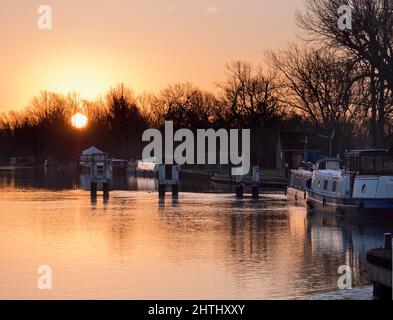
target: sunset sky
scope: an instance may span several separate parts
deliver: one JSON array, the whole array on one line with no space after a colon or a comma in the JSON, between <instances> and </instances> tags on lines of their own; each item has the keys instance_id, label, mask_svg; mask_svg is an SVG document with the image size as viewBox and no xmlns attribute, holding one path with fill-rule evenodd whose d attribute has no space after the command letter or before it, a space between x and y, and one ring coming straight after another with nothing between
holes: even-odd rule
<instances>
[{"instance_id":1,"label":"sunset sky","mask_svg":"<svg viewBox=\"0 0 393 320\"><path fill-rule=\"evenodd\" d=\"M82 0L3 0L0 4L0 39L1 43L0 58L0 111L18 110L26 106L33 96L44 90L60 92L79 92L83 98L93 99L118 83L123 82L139 93L145 90L156 92L171 83L188 81L205 89L213 90L217 82L222 81L225 75L225 64L233 60L241 60L257 63L263 62L263 50L282 48L290 41L296 40L295 10L302 8L303 0ZM51 5L53 12L53 29L44 31L37 28L38 8L42 4Z\"/></svg>"}]
</instances>

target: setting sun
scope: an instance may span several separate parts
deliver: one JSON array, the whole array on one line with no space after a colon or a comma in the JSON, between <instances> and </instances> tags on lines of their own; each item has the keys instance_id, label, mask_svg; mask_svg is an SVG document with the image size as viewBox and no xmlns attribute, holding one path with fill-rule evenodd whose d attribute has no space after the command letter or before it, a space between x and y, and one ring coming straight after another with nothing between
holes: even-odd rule
<instances>
[{"instance_id":1,"label":"setting sun","mask_svg":"<svg viewBox=\"0 0 393 320\"><path fill-rule=\"evenodd\" d=\"M86 127L88 120L86 116L80 113L76 113L71 119L72 125L76 128L81 129Z\"/></svg>"}]
</instances>

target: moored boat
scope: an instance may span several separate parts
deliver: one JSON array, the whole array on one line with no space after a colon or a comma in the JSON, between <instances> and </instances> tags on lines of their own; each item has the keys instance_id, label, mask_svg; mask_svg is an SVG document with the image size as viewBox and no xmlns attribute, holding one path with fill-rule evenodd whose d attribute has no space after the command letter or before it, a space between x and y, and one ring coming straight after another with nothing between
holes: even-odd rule
<instances>
[{"instance_id":1,"label":"moored boat","mask_svg":"<svg viewBox=\"0 0 393 320\"><path fill-rule=\"evenodd\" d=\"M316 169L313 174L311 182L307 188L307 205L310 211L317 211L331 214L346 215L371 215L375 216L386 215L393 216L393 154L385 150L358 150L346 152L344 156L344 162L339 159L324 159L317 162Z\"/></svg>"},{"instance_id":2,"label":"moored boat","mask_svg":"<svg viewBox=\"0 0 393 320\"><path fill-rule=\"evenodd\" d=\"M306 193L307 181L311 180L313 175L313 168L312 164L307 164L303 163L299 169L295 170L291 170L289 183L286 191L287 199L290 202L301 205L306 205Z\"/></svg>"},{"instance_id":3,"label":"moored boat","mask_svg":"<svg viewBox=\"0 0 393 320\"><path fill-rule=\"evenodd\" d=\"M112 159L111 162L113 175L119 176L126 175L129 164L128 160L120 159Z\"/></svg>"}]
</instances>

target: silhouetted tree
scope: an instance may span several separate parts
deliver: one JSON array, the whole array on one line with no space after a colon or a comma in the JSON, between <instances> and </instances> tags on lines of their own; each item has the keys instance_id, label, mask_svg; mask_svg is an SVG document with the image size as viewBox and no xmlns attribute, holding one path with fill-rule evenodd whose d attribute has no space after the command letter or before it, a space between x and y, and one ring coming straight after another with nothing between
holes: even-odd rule
<instances>
[{"instance_id":1,"label":"silhouetted tree","mask_svg":"<svg viewBox=\"0 0 393 320\"><path fill-rule=\"evenodd\" d=\"M313 39L343 51L354 59L363 60L369 65L371 72L370 86L371 96L379 94L380 98L372 97L372 123L371 127L374 132L374 141L377 137L376 145L384 147L385 126L387 115L385 96L385 81L389 91L393 91L393 0L353 0L349 1L335 0L307 0L305 12L297 14L299 24ZM352 28L341 30L338 26L338 8L344 5L349 5L352 10Z\"/></svg>"},{"instance_id":2,"label":"silhouetted tree","mask_svg":"<svg viewBox=\"0 0 393 320\"><path fill-rule=\"evenodd\" d=\"M265 76L260 67L254 69L250 64L238 61L227 64L227 78L226 82L220 85L223 92L222 98L225 106L227 107L226 114L231 123L241 126L256 126L261 125L268 126L282 119L283 115L283 111L282 106L276 95L279 88L279 84L276 80L276 76L272 74Z\"/></svg>"},{"instance_id":3,"label":"silhouetted tree","mask_svg":"<svg viewBox=\"0 0 393 320\"><path fill-rule=\"evenodd\" d=\"M141 140L142 132L146 129L147 125L138 108L134 92L122 84L121 84L116 87L111 89L107 95L106 100L106 119L109 126L110 140L112 144L107 146L112 150L125 157L134 156L134 157L141 154Z\"/></svg>"},{"instance_id":4,"label":"silhouetted tree","mask_svg":"<svg viewBox=\"0 0 393 320\"><path fill-rule=\"evenodd\" d=\"M272 52L268 53L271 62L274 68L282 73L284 87L280 92L280 101L293 108L310 119L319 132L329 136L335 131L337 152L342 152L346 142L345 138L350 136L354 133L353 129L360 123L362 115L361 106L356 102L360 92L357 84L358 74L353 61L345 60L337 56L335 52L326 48L322 50L312 49L301 49L294 45L288 50L277 54Z\"/></svg>"}]
</instances>

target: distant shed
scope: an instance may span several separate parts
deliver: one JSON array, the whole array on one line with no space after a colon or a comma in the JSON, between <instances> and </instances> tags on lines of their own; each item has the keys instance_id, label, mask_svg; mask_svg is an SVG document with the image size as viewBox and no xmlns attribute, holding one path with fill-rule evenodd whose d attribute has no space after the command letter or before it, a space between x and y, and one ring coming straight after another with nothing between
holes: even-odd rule
<instances>
[{"instance_id":1,"label":"distant shed","mask_svg":"<svg viewBox=\"0 0 393 320\"><path fill-rule=\"evenodd\" d=\"M276 169L284 169L287 163L289 169L297 169L302 161L314 163L320 159L326 157L327 153L320 148L327 143L319 139L319 138L312 134L297 132L281 132L278 137L276 152Z\"/></svg>"}]
</instances>

